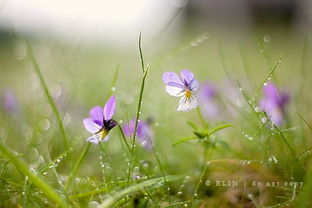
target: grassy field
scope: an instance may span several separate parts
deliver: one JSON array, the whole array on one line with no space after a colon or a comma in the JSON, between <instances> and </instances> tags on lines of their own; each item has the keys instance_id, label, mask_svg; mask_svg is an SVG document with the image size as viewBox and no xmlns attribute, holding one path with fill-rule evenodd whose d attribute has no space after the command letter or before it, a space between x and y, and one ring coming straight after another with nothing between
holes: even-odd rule
<instances>
[{"instance_id":1,"label":"grassy field","mask_svg":"<svg viewBox=\"0 0 312 208\"><path fill-rule=\"evenodd\" d=\"M26 39L15 37L3 42L0 52L1 71L0 82L1 103L0 132L0 207L310 207L312 186L311 161L312 140L311 87L311 67L312 41L310 36L297 31L287 32L276 31L269 34L258 32L230 36L213 33L192 34L177 38L173 41L145 42L144 34L140 45L139 40L126 47L115 47L111 44L84 44L72 42L68 43L52 38L31 38ZM214 86L214 95L194 109L187 112L177 111L180 99L167 94L162 78L164 72L179 72L184 69L189 69L200 83L209 83ZM116 96L116 109L113 119L119 124L109 131L110 140L95 144L85 141L91 134L84 128L83 120L89 116L89 110L94 106L104 106L110 96ZM273 123L269 112L260 107L264 95L262 90L273 82L279 90L288 94L289 99L280 110L282 123ZM147 123L149 137L152 141L151 147L147 149L139 138L139 122ZM135 136L125 134L124 126L133 119ZM204 110L212 107L214 113L207 115Z\"/></svg>"}]
</instances>

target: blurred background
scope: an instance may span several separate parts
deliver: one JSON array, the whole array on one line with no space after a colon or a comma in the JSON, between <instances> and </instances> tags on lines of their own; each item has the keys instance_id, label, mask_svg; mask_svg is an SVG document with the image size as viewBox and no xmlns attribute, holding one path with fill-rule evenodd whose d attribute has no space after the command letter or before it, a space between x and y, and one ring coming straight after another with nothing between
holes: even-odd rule
<instances>
[{"instance_id":1,"label":"blurred background","mask_svg":"<svg viewBox=\"0 0 312 208\"><path fill-rule=\"evenodd\" d=\"M117 99L116 121L122 125L135 117L142 74L138 45L139 34L142 33L142 46L145 63L149 65L149 69L142 107L141 119L150 123L155 143L168 174L197 174L202 164L198 155L202 150L201 146L194 143L172 147L173 141L193 134L192 128L187 125L187 120L200 124L195 110L187 113L176 111L179 101L165 92L165 87L161 79L163 73L169 71L179 72L183 69L190 69L199 81L212 86L214 99L206 106L216 108L207 114L206 121L213 126L218 124L231 123L237 127L225 130L210 139L224 141L230 148L220 148L212 153L212 158L236 158L244 160L266 161L273 156L282 161L285 157L284 146L275 144L282 140L273 138L267 149L259 143L273 135L252 112L249 102L256 108L262 96L261 88L266 77L276 84L280 90L289 93L290 101L287 107L287 118L283 127L288 131L291 143L302 153L310 144L309 136L304 137L305 125L298 116L298 111L310 124L312 120L311 106L312 60L308 58L312 52L311 38L312 8L312 0L109 0L0 0L0 138L4 139L6 144L19 153L28 164L35 169L63 153L64 148L57 122L35 72L27 44L29 42L52 97L60 112L68 139L75 155L80 153L89 134L82 125L82 120L88 116L89 109L96 105L104 105L109 94L115 94ZM123 176L123 168L127 163L127 156L120 142L118 128L111 130L111 140L103 145L107 154L110 165L108 170L109 180L120 180ZM98 146L93 145L79 174L90 177L101 177ZM152 154L144 149L140 149L138 155L149 163L151 168L157 174L157 165ZM281 178L289 178L289 163L285 158L284 169L276 169ZM58 166L58 171L61 175L70 172L66 159ZM267 77L281 55L283 55L273 76ZM242 91L248 94L254 99L248 101L242 96ZM255 133L259 129L265 129L263 133ZM252 135L257 135L254 141Z\"/></svg>"}]
</instances>

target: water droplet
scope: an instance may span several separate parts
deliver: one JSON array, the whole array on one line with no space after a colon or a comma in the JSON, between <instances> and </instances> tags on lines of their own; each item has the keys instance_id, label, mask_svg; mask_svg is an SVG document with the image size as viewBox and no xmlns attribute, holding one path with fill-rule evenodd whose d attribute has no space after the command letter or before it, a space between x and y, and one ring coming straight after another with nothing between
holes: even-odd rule
<instances>
[{"instance_id":1,"label":"water droplet","mask_svg":"<svg viewBox=\"0 0 312 208\"><path fill-rule=\"evenodd\" d=\"M52 97L56 98L60 96L62 93L62 89L60 85L56 84L55 84L51 87L51 91Z\"/></svg>"},{"instance_id":2,"label":"water droplet","mask_svg":"<svg viewBox=\"0 0 312 208\"><path fill-rule=\"evenodd\" d=\"M66 126L67 125L71 122L71 115L69 113L65 113L63 120L63 122Z\"/></svg>"},{"instance_id":3,"label":"water droplet","mask_svg":"<svg viewBox=\"0 0 312 208\"><path fill-rule=\"evenodd\" d=\"M180 190L177 194L178 195L182 195L183 194Z\"/></svg>"},{"instance_id":4,"label":"water droplet","mask_svg":"<svg viewBox=\"0 0 312 208\"><path fill-rule=\"evenodd\" d=\"M113 93L116 89L117 88L113 86L111 89L112 92L113 90Z\"/></svg>"},{"instance_id":5,"label":"water droplet","mask_svg":"<svg viewBox=\"0 0 312 208\"><path fill-rule=\"evenodd\" d=\"M275 156L274 157L273 155L269 157L268 160L270 162L278 163L278 161Z\"/></svg>"},{"instance_id":6,"label":"water droplet","mask_svg":"<svg viewBox=\"0 0 312 208\"><path fill-rule=\"evenodd\" d=\"M205 183L206 186L210 186L211 185L211 181L210 180L206 180Z\"/></svg>"},{"instance_id":7,"label":"water droplet","mask_svg":"<svg viewBox=\"0 0 312 208\"><path fill-rule=\"evenodd\" d=\"M40 121L39 125L42 130L48 130L50 127L50 121L48 119L44 119Z\"/></svg>"},{"instance_id":8,"label":"water droplet","mask_svg":"<svg viewBox=\"0 0 312 208\"><path fill-rule=\"evenodd\" d=\"M255 111L258 112L262 111L261 110L261 109L258 105L256 108L255 106Z\"/></svg>"},{"instance_id":9,"label":"water droplet","mask_svg":"<svg viewBox=\"0 0 312 208\"><path fill-rule=\"evenodd\" d=\"M264 35L263 39L265 43L270 43L271 41L271 36L267 34L268 35Z\"/></svg>"},{"instance_id":10,"label":"water droplet","mask_svg":"<svg viewBox=\"0 0 312 208\"><path fill-rule=\"evenodd\" d=\"M159 127L159 122L155 122L155 127Z\"/></svg>"},{"instance_id":11,"label":"water droplet","mask_svg":"<svg viewBox=\"0 0 312 208\"><path fill-rule=\"evenodd\" d=\"M266 82L264 83L263 84L264 87L268 85L268 83Z\"/></svg>"},{"instance_id":12,"label":"water droplet","mask_svg":"<svg viewBox=\"0 0 312 208\"><path fill-rule=\"evenodd\" d=\"M267 122L267 118L266 117L262 117L264 118L261 118L262 123L266 123Z\"/></svg>"},{"instance_id":13,"label":"water droplet","mask_svg":"<svg viewBox=\"0 0 312 208\"><path fill-rule=\"evenodd\" d=\"M146 140L143 140L141 143L142 146L146 146L147 142Z\"/></svg>"},{"instance_id":14,"label":"water droplet","mask_svg":"<svg viewBox=\"0 0 312 208\"><path fill-rule=\"evenodd\" d=\"M13 54L15 59L21 61L19 60L23 60L27 55L27 50L24 44L20 44L16 46L14 50L14 54Z\"/></svg>"}]
</instances>

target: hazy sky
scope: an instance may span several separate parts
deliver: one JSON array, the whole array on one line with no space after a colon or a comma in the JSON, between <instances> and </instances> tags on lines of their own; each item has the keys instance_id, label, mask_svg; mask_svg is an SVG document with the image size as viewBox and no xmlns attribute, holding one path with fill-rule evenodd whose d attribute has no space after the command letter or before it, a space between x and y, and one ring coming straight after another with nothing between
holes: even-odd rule
<instances>
[{"instance_id":1,"label":"hazy sky","mask_svg":"<svg viewBox=\"0 0 312 208\"><path fill-rule=\"evenodd\" d=\"M112 39L117 38L127 40L136 39L140 29L147 35L151 35L161 28L175 11L178 4L183 4L184 0L26 0L0 0L0 25L12 28L17 31L24 31L37 33L58 35L67 38L75 38Z\"/></svg>"}]
</instances>

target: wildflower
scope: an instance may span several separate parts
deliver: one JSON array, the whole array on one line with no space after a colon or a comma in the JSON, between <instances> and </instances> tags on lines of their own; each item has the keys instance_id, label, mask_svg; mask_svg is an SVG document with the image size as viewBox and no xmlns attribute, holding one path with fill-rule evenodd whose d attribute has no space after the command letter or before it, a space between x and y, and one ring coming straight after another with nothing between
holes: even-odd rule
<instances>
[{"instance_id":1,"label":"wildflower","mask_svg":"<svg viewBox=\"0 0 312 208\"><path fill-rule=\"evenodd\" d=\"M288 94L284 92L280 92L277 88L273 83L270 83L264 87L263 90L264 96L262 100L260 101L260 105L261 109L267 113L271 121L276 125L281 125L283 121L284 118L285 108L289 100L289 96Z\"/></svg>"},{"instance_id":2,"label":"wildflower","mask_svg":"<svg viewBox=\"0 0 312 208\"><path fill-rule=\"evenodd\" d=\"M139 144L143 147L148 150L150 150L152 149L152 145L153 133L150 128L148 122L138 121L137 128L137 137ZM123 131L125 135L125 136L130 137L134 135L135 125L135 120L131 120L129 124L125 124L123 127Z\"/></svg>"},{"instance_id":3,"label":"wildflower","mask_svg":"<svg viewBox=\"0 0 312 208\"><path fill-rule=\"evenodd\" d=\"M96 106L91 109L89 113L90 117L83 120L84 127L93 135L86 140L95 144L96 144L101 141L106 141L109 139L108 135L109 131L117 125L116 121L112 119L113 114L114 115L116 104L115 97L113 96L109 98L109 99L106 103L103 109L99 106Z\"/></svg>"},{"instance_id":4,"label":"wildflower","mask_svg":"<svg viewBox=\"0 0 312 208\"><path fill-rule=\"evenodd\" d=\"M8 90L4 90L6 91L2 94L1 98L2 96L2 106L5 111L9 113L14 113L18 111L18 106L15 94L12 91Z\"/></svg>"},{"instance_id":5,"label":"wildflower","mask_svg":"<svg viewBox=\"0 0 312 208\"><path fill-rule=\"evenodd\" d=\"M218 115L219 111L219 109L218 104L217 104L215 99L216 97L216 91L215 87L211 84L206 82L206 83L201 86L201 89L199 95L199 101L201 108L202 111L205 116L209 118L214 118Z\"/></svg>"},{"instance_id":6,"label":"wildflower","mask_svg":"<svg viewBox=\"0 0 312 208\"><path fill-rule=\"evenodd\" d=\"M181 73L181 77L179 77L176 73L172 72L165 72L162 77L163 81L166 85L166 90L170 96L182 97L180 100L179 106L177 110L178 111L188 111L197 107L198 103L196 96L199 90L199 86L198 82L194 77L193 73L187 70L182 70Z\"/></svg>"}]
</instances>

